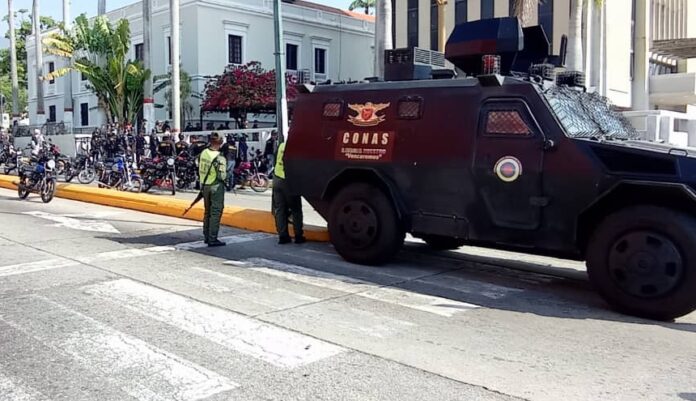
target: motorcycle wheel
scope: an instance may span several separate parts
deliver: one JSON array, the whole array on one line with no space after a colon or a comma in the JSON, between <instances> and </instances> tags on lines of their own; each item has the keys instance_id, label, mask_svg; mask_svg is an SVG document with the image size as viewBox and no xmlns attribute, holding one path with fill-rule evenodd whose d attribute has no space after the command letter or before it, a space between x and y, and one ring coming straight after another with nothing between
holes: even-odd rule
<instances>
[{"instance_id":1,"label":"motorcycle wheel","mask_svg":"<svg viewBox=\"0 0 696 401\"><path fill-rule=\"evenodd\" d=\"M21 179L18 185L18 195L20 199L26 199L28 196L30 192L26 187L26 179Z\"/></svg>"},{"instance_id":2,"label":"motorcycle wheel","mask_svg":"<svg viewBox=\"0 0 696 401\"><path fill-rule=\"evenodd\" d=\"M10 173L14 168L14 167L6 165L4 168L4 172L6 175Z\"/></svg>"},{"instance_id":3,"label":"motorcycle wheel","mask_svg":"<svg viewBox=\"0 0 696 401\"><path fill-rule=\"evenodd\" d=\"M60 160L56 162L56 174L59 175L63 175L65 172L66 174L66 169L65 162Z\"/></svg>"},{"instance_id":4,"label":"motorcycle wheel","mask_svg":"<svg viewBox=\"0 0 696 401\"><path fill-rule=\"evenodd\" d=\"M49 179L44 179L45 181L41 189L41 198L44 203L49 203L53 198L55 194L56 187L56 183L55 178L47 178Z\"/></svg>"},{"instance_id":5,"label":"motorcycle wheel","mask_svg":"<svg viewBox=\"0 0 696 401\"><path fill-rule=\"evenodd\" d=\"M138 193L142 191L143 191L143 184L142 179L135 177L131 179L131 185L129 189L130 192L133 192Z\"/></svg>"},{"instance_id":6,"label":"motorcycle wheel","mask_svg":"<svg viewBox=\"0 0 696 401\"><path fill-rule=\"evenodd\" d=\"M175 173L172 172L170 175L171 185L171 195L176 195L176 191L177 181Z\"/></svg>"},{"instance_id":7,"label":"motorcycle wheel","mask_svg":"<svg viewBox=\"0 0 696 401\"><path fill-rule=\"evenodd\" d=\"M143 182L142 181L141 188L141 192L145 193L149 191L151 188L151 184Z\"/></svg>"},{"instance_id":8,"label":"motorcycle wheel","mask_svg":"<svg viewBox=\"0 0 696 401\"><path fill-rule=\"evenodd\" d=\"M90 184L95 180L96 176L96 171L92 168L85 168L80 171L77 177L78 177L78 181L82 184Z\"/></svg>"},{"instance_id":9,"label":"motorcycle wheel","mask_svg":"<svg viewBox=\"0 0 696 401\"><path fill-rule=\"evenodd\" d=\"M262 193L267 191L269 187L269 181L265 174L259 173L252 176L250 180L250 185L253 191L258 193Z\"/></svg>"}]
</instances>

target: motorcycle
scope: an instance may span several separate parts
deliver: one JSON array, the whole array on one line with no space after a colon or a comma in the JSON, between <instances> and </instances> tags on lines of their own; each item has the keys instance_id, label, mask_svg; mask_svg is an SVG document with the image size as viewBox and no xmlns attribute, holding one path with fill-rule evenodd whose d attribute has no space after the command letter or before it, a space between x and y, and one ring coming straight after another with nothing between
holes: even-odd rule
<instances>
[{"instance_id":1,"label":"motorcycle","mask_svg":"<svg viewBox=\"0 0 696 401\"><path fill-rule=\"evenodd\" d=\"M21 163L21 156L18 156L17 163L17 167L19 176L18 189L18 195L20 199L26 199L30 193L38 193L44 203L48 203L53 199L56 189L56 181L55 174L56 162L51 156L47 148L46 151L40 152L39 156L27 163Z\"/></svg>"},{"instance_id":2,"label":"motorcycle","mask_svg":"<svg viewBox=\"0 0 696 401\"><path fill-rule=\"evenodd\" d=\"M265 164L265 160L259 150L255 155L252 151L250 154L250 161L242 161L234 170L235 185L248 186L255 192L262 193L268 190L270 182L266 174L261 172L261 170Z\"/></svg>"},{"instance_id":3,"label":"motorcycle","mask_svg":"<svg viewBox=\"0 0 696 401\"><path fill-rule=\"evenodd\" d=\"M175 162L176 180L176 187L181 190L192 187L196 182L198 178L198 171L195 158L189 155L188 152L181 152L176 158Z\"/></svg>"},{"instance_id":4,"label":"motorcycle","mask_svg":"<svg viewBox=\"0 0 696 401\"><path fill-rule=\"evenodd\" d=\"M93 182L96 178L97 174L94 163L92 159L89 155L83 154L79 154L75 159L73 163L73 172L77 171L77 177L79 182L83 184L89 184Z\"/></svg>"},{"instance_id":5,"label":"motorcycle","mask_svg":"<svg viewBox=\"0 0 696 401\"><path fill-rule=\"evenodd\" d=\"M177 181L176 168L176 162L175 158L171 156L167 157L159 157L159 156L152 159L143 159L140 166L141 175L143 183L143 192L147 192L153 187L157 187L171 190L172 195L176 194Z\"/></svg>"},{"instance_id":6,"label":"motorcycle","mask_svg":"<svg viewBox=\"0 0 696 401\"><path fill-rule=\"evenodd\" d=\"M17 167L17 156L18 152L13 145L8 143L0 150L0 164L4 164L4 173L8 174Z\"/></svg>"},{"instance_id":7,"label":"motorcycle","mask_svg":"<svg viewBox=\"0 0 696 401\"><path fill-rule=\"evenodd\" d=\"M141 177L131 169L132 162L126 155L119 155L112 159L108 159L103 162L99 162L97 169L99 176L98 186L101 188L114 188L121 191L140 192L143 190L143 181Z\"/></svg>"}]
</instances>

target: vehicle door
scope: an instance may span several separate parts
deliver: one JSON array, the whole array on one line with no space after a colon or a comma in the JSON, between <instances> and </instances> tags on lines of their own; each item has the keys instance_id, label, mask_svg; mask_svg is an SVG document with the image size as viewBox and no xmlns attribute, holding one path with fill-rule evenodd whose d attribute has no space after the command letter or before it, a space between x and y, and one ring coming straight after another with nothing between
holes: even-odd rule
<instances>
[{"instance_id":1,"label":"vehicle door","mask_svg":"<svg viewBox=\"0 0 696 401\"><path fill-rule=\"evenodd\" d=\"M490 219L487 224L495 227L525 230L533 230L539 227L541 220L541 210L547 201L542 192L543 159L545 139L527 104L522 99L494 99L485 102L480 112L473 171L479 198L478 210L487 216L477 217Z\"/></svg>"}]
</instances>

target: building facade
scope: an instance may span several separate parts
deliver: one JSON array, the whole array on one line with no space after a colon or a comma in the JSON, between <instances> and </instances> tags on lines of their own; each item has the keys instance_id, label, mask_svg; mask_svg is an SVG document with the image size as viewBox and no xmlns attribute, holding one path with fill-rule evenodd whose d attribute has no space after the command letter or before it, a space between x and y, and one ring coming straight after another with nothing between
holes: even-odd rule
<instances>
[{"instance_id":1,"label":"building facade","mask_svg":"<svg viewBox=\"0 0 696 401\"><path fill-rule=\"evenodd\" d=\"M588 84L610 99L614 105L623 109L644 110L664 109L696 114L696 59L690 60L688 54L677 57L669 51L659 51L654 45L660 42L685 40L696 37L696 0L605 0L603 6L596 7L594 0L586 0L582 18L584 65ZM438 18L436 0L396 0L394 10L396 47L416 46L431 49L437 49ZM513 16L514 0L447 0L445 28L448 34L456 24L486 18ZM543 26L551 44L552 52L558 53L562 35L568 35L571 22L571 0L543 0L533 9L529 24Z\"/></svg>"},{"instance_id":2,"label":"building facade","mask_svg":"<svg viewBox=\"0 0 696 401\"><path fill-rule=\"evenodd\" d=\"M189 74L192 80L192 92L202 94L209 77L221 74L228 66L257 61L266 69L275 69L274 51L273 0L181 0L181 69ZM288 73L301 79L319 82L363 79L373 75L374 19L369 16L324 6L306 1L297 0L291 3L283 3L286 68ZM152 76L167 74L171 68L170 46L171 42L169 0L152 0L151 65ZM93 127L104 123L104 116L97 106L97 98L88 90L88 82L73 72L73 115L71 123L73 127ZM106 13L109 20L128 19L131 29L130 58L135 59L141 57L143 37L142 2L137 3ZM64 78L44 82L46 120L61 122L64 116ZM36 69L29 67L29 115L32 123L36 123ZM66 60L44 53L44 71L49 72L59 68ZM189 121L199 122L200 100L193 98L181 100L191 103L193 111ZM33 37L27 40L28 66L35 66ZM156 120L169 120L169 113L166 107L156 109ZM155 95L155 104L166 104L163 91ZM213 117L221 120L229 118L222 114Z\"/></svg>"}]
</instances>

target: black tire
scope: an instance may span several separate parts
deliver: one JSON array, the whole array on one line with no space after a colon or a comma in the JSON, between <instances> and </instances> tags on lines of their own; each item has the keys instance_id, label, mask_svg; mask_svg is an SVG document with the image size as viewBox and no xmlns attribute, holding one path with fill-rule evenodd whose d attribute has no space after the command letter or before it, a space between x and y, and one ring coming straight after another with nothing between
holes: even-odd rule
<instances>
[{"instance_id":1,"label":"black tire","mask_svg":"<svg viewBox=\"0 0 696 401\"><path fill-rule=\"evenodd\" d=\"M659 320L671 320L696 310L696 231L696 219L688 214L657 206L635 206L610 215L602 221L590 239L587 251L587 267L590 280L607 302L618 311L636 316Z\"/></svg>"},{"instance_id":2,"label":"black tire","mask_svg":"<svg viewBox=\"0 0 696 401\"><path fill-rule=\"evenodd\" d=\"M366 183L354 183L344 188L332 199L329 215L329 231L332 243L339 254L349 262L368 265L377 265L385 263L390 260L403 245L405 234L391 200L378 188Z\"/></svg>"},{"instance_id":3,"label":"black tire","mask_svg":"<svg viewBox=\"0 0 696 401\"><path fill-rule=\"evenodd\" d=\"M151 185L148 183L143 182L141 189L141 192L145 193L149 191L151 189Z\"/></svg>"},{"instance_id":4,"label":"black tire","mask_svg":"<svg viewBox=\"0 0 696 401\"><path fill-rule=\"evenodd\" d=\"M95 180L96 176L97 175L95 170L94 169L90 167L91 168L86 168L81 170L78 174L78 181L83 184L90 184Z\"/></svg>"},{"instance_id":5,"label":"black tire","mask_svg":"<svg viewBox=\"0 0 696 401\"><path fill-rule=\"evenodd\" d=\"M171 189L171 195L176 195L176 185L177 181L176 178L176 174L173 172L170 173Z\"/></svg>"},{"instance_id":6,"label":"black tire","mask_svg":"<svg viewBox=\"0 0 696 401\"><path fill-rule=\"evenodd\" d=\"M432 248L436 250L453 250L458 248L464 245L466 241L462 239L436 235L424 235L420 237Z\"/></svg>"},{"instance_id":7,"label":"black tire","mask_svg":"<svg viewBox=\"0 0 696 401\"><path fill-rule=\"evenodd\" d=\"M270 185L269 181L265 174L261 173L257 173L252 176L249 183L253 191L259 193L263 193L267 191Z\"/></svg>"},{"instance_id":8,"label":"black tire","mask_svg":"<svg viewBox=\"0 0 696 401\"><path fill-rule=\"evenodd\" d=\"M42 186L40 195L43 202L48 204L54 198L56 187L56 182L55 178L47 178L44 185Z\"/></svg>"},{"instance_id":9,"label":"black tire","mask_svg":"<svg viewBox=\"0 0 696 401\"><path fill-rule=\"evenodd\" d=\"M30 192L26 187L26 179L22 179L18 185L18 197L21 199L26 199L28 196Z\"/></svg>"}]
</instances>

